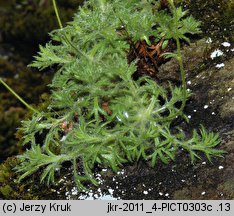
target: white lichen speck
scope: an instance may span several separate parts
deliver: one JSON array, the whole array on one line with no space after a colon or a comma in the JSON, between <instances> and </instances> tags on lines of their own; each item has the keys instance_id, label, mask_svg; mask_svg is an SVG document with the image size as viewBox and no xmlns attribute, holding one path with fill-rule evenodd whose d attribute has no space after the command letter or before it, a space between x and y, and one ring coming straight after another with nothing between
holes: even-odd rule
<instances>
[{"instance_id":1,"label":"white lichen speck","mask_svg":"<svg viewBox=\"0 0 234 216\"><path fill-rule=\"evenodd\" d=\"M221 44L225 47L230 47L232 45L228 42L224 42Z\"/></svg>"},{"instance_id":2,"label":"white lichen speck","mask_svg":"<svg viewBox=\"0 0 234 216\"><path fill-rule=\"evenodd\" d=\"M210 44L211 42L212 44L212 39L209 37L206 41L206 43Z\"/></svg>"},{"instance_id":3,"label":"white lichen speck","mask_svg":"<svg viewBox=\"0 0 234 216\"><path fill-rule=\"evenodd\" d=\"M213 59L222 55L223 55L223 52L221 50L217 49L213 51L210 56L211 58L212 59Z\"/></svg>"},{"instance_id":4,"label":"white lichen speck","mask_svg":"<svg viewBox=\"0 0 234 216\"><path fill-rule=\"evenodd\" d=\"M224 63L219 63L221 64L218 64L214 67L218 68L221 68L225 66Z\"/></svg>"}]
</instances>

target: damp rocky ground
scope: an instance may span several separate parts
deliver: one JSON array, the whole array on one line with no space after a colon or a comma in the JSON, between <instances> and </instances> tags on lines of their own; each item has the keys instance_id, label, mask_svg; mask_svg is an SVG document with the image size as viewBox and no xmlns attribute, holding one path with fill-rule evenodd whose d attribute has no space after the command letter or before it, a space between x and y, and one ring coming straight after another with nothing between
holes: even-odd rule
<instances>
[{"instance_id":1,"label":"damp rocky ground","mask_svg":"<svg viewBox=\"0 0 234 216\"><path fill-rule=\"evenodd\" d=\"M12 172L12 168L18 163L17 159L13 157L7 159L4 163L0 165L0 196L3 199L84 199L88 200L99 199L132 199L136 200L149 199L222 199L234 199L234 43L233 32L234 18L232 13L234 6L233 1L218 1L214 0L210 1L197 1L193 1L187 6L193 15L202 22L202 28L203 32L198 38L193 38L191 45L183 44L183 51L184 61L187 77L187 90L191 91L192 95L186 106L185 112L190 122L188 124L182 121L174 124L182 124L184 129L189 134L194 128L198 128L202 124L209 130L220 134L221 142L219 148L226 151L222 158L214 158L210 163L205 157L192 164L188 155L182 149L178 152L176 160L167 165L159 162L155 168L150 168L149 163L140 160L138 163L123 165L116 174L111 170L104 167L95 167L95 177L99 183L99 186L87 185L89 192L79 192L72 179L72 171L69 164L64 164L64 168L58 173L56 185L50 186L40 184L38 175L41 173L35 174L24 182L18 183L15 181L17 174ZM175 84L180 84L179 69L178 63L173 59L159 66L157 74L157 78L161 80L163 86L169 81Z\"/></svg>"},{"instance_id":2,"label":"damp rocky ground","mask_svg":"<svg viewBox=\"0 0 234 216\"><path fill-rule=\"evenodd\" d=\"M192 91L192 96L187 105L185 112L190 120L189 124L183 122L185 130L189 133L193 128L197 128L202 124L210 131L216 132L220 134L221 140L220 148L227 152L222 158L215 158L211 162L204 158L192 164L187 154L181 150L178 154L175 161L167 165L160 163L154 168L149 168L150 165L141 161L137 164L129 165L125 166L115 174L111 170L105 169L99 169L96 173L96 178L100 183L99 187L92 190L88 193L79 193L75 187L65 193L67 199L174 199L234 199L234 133L234 74L234 49L229 41L224 41L218 45L216 44L212 45L212 39L208 38L199 40L183 48L185 67L187 71L187 81L188 91ZM178 73L178 65L173 59L160 67L159 72L163 74L167 73L167 80L179 81Z\"/></svg>"}]
</instances>

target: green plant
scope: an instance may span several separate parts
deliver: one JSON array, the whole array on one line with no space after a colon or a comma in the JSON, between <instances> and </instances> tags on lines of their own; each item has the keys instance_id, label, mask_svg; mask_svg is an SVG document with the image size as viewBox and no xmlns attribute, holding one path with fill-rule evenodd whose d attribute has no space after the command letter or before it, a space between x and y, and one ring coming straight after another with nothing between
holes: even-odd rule
<instances>
[{"instance_id":1,"label":"green plant","mask_svg":"<svg viewBox=\"0 0 234 216\"><path fill-rule=\"evenodd\" d=\"M218 135L208 132L201 126L200 132L194 131L191 139L187 139L185 134L179 126L172 128L171 122L179 116L188 120L182 112L189 94L186 90L185 75L180 47L180 39L189 42L187 35L199 33L199 24L180 7L176 8L172 0L168 1L170 12L160 11L155 12L152 8L153 0L132 0L128 1L114 0L109 1L103 0L90 0L81 7L71 23L51 33L52 40L57 43L50 42L45 47L41 46L39 54L31 65L40 69L56 65L58 69L51 85L52 90L51 103L46 111L40 112L35 112L31 120L24 121L21 129L24 134L24 144L31 143L31 148L19 157L22 164L16 168L22 174L20 180L41 169L42 170L41 181L47 179L47 183L53 183L55 174L61 167L63 162L71 161L73 165L74 180L80 189L84 189L82 182L88 180L97 185L91 171L95 164L110 167L115 171L123 164L141 159L150 160L153 167L159 159L165 163L174 160L177 149L182 148L188 151L192 161L200 157L199 152L204 153L210 161L212 156L219 156L224 152L213 148L220 143ZM158 43L163 37L165 41L172 39L176 42L177 50L173 53L165 53L164 56L168 58L174 57L179 61L182 81L182 87L169 86L169 90L163 88L149 77L144 76L134 81L132 77L136 70L136 61L128 63L126 55L130 48L130 41L134 43L143 39L149 44L152 35ZM182 104L178 109L177 103Z\"/></svg>"}]
</instances>

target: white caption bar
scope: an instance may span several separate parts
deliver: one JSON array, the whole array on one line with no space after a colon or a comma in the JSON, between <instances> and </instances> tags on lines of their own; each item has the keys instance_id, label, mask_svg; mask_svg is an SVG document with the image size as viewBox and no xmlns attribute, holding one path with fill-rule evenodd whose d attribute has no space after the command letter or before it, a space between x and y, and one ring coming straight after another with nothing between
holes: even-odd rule
<instances>
[{"instance_id":1,"label":"white caption bar","mask_svg":"<svg viewBox=\"0 0 234 216\"><path fill-rule=\"evenodd\" d=\"M234 216L234 200L192 200L194 201L187 200L179 201L181 200L159 201L129 201L131 200L125 201L121 200L117 201L77 201L73 200L69 201L65 201L57 200L59 201L45 200L32 201L18 200L0 200L0 215L2 216L6 215L29 216L37 216L41 215L50 216L75 216L82 215L89 216L100 215L104 216L111 215L109 216L117 215L115 216L124 215L137 215L141 216L145 215L172 216L178 215L183 216L195 216L199 215L206 216Z\"/></svg>"}]
</instances>

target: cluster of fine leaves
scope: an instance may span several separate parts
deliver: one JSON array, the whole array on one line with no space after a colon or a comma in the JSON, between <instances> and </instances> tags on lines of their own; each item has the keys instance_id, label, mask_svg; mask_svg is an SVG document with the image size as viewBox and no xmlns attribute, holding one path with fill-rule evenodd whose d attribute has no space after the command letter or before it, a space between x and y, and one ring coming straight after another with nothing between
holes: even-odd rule
<instances>
[{"instance_id":1,"label":"cluster of fine leaves","mask_svg":"<svg viewBox=\"0 0 234 216\"><path fill-rule=\"evenodd\" d=\"M83 188L82 181L89 180L96 185L96 183L92 176L92 169L95 164L112 168L115 172L121 164L142 159L151 161L153 167L160 160L167 163L175 158L175 154L180 147L187 150L193 160L200 157L198 152L203 152L210 160L212 156L219 156L222 152L213 148L219 144L219 136L208 132L202 127L199 132L194 131L192 138L188 140L181 128L177 127L171 133L171 123L178 111L176 104L183 102L183 88L170 86L168 91L146 76L133 81L132 76L136 69L136 62L128 63L126 54L130 48L129 39L134 42L141 40L149 41L149 37L154 36L158 41L163 37L167 39L171 38L188 40L187 33L199 33L199 23L182 11L182 8L172 8L172 12L154 11L150 0L131 0L127 1L117 0L90 0L83 5L75 15L74 20L65 27L51 33L52 41L44 47L40 47L40 52L32 66L42 69L55 65L58 69L51 85L52 92L51 97L51 103L47 110L33 116L31 120L24 121L22 129L24 136L24 144L31 143L31 148L20 156L21 164L17 169L22 173L21 180L40 169L42 170L41 181L45 180L49 183L54 182L54 177L65 161L71 161L73 165L74 179L79 188Z\"/></svg>"}]
</instances>

